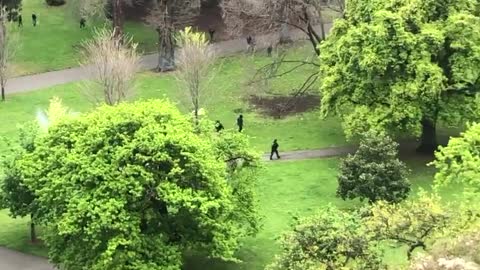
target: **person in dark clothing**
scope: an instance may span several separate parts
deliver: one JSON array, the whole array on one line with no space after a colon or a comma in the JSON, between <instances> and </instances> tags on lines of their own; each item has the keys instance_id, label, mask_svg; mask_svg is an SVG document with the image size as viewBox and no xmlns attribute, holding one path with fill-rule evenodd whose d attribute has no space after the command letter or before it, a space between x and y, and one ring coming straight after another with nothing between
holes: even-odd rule
<instances>
[{"instance_id":1,"label":"person in dark clothing","mask_svg":"<svg viewBox=\"0 0 480 270\"><path fill-rule=\"evenodd\" d=\"M224 127L218 119L215 124L215 128L217 132L219 132L223 130L224 128Z\"/></svg>"},{"instance_id":2,"label":"person in dark clothing","mask_svg":"<svg viewBox=\"0 0 480 270\"><path fill-rule=\"evenodd\" d=\"M83 16L80 20L80 27L81 29L86 27L86 20Z\"/></svg>"},{"instance_id":3,"label":"person in dark clothing","mask_svg":"<svg viewBox=\"0 0 480 270\"><path fill-rule=\"evenodd\" d=\"M210 42L213 42L214 38L215 30L213 28L209 28L208 32L209 31L210 38Z\"/></svg>"},{"instance_id":4,"label":"person in dark clothing","mask_svg":"<svg viewBox=\"0 0 480 270\"><path fill-rule=\"evenodd\" d=\"M32 15L32 21L34 28L37 24L37 16L34 12Z\"/></svg>"},{"instance_id":5,"label":"person in dark clothing","mask_svg":"<svg viewBox=\"0 0 480 270\"><path fill-rule=\"evenodd\" d=\"M21 27L23 26L23 19L21 14L19 14L17 20L18 18L18 26Z\"/></svg>"},{"instance_id":6,"label":"person in dark clothing","mask_svg":"<svg viewBox=\"0 0 480 270\"><path fill-rule=\"evenodd\" d=\"M239 130L237 131L242 132L243 128L243 115L239 115L239 117L237 119L237 125L239 129Z\"/></svg>"},{"instance_id":7,"label":"person in dark clothing","mask_svg":"<svg viewBox=\"0 0 480 270\"><path fill-rule=\"evenodd\" d=\"M281 159L280 158L278 151L279 145L276 138L273 142L273 143L271 147L271 151L270 160L273 160L273 155L276 154L277 159Z\"/></svg>"},{"instance_id":8,"label":"person in dark clothing","mask_svg":"<svg viewBox=\"0 0 480 270\"><path fill-rule=\"evenodd\" d=\"M272 47L271 43L267 49L267 53L268 57L271 57L273 49L273 45Z\"/></svg>"}]
</instances>

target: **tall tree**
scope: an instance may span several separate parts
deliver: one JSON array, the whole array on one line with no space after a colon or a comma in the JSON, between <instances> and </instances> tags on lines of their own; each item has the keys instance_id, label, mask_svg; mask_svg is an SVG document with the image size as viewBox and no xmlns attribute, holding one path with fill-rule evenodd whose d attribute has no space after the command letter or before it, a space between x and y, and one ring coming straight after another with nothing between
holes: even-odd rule
<instances>
[{"instance_id":1,"label":"tall tree","mask_svg":"<svg viewBox=\"0 0 480 270\"><path fill-rule=\"evenodd\" d=\"M205 34L203 33L193 31L191 27L187 27L178 34L176 38L180 48L178 53L177 62L178 68L175 75L184 87L190 102L189 101L190 106L193 110L195 121L199 122L199 111L201 107L208 98L208 88L207 83L211 78L212 66L215 60L215 55L213 49L209 46L209 42Z\"/></svg>"},{"instance_id":2,"label":"tall tree","mask_svg":"<svg viewBox=\"0 0 480 270\"><path fill-rule=\"evenodd\" d=\"M20 162L25 182L38 196L39 211L44 211L43 220L46 224L44 240L49 247L51 261L68 269L181 269L183 252L199 250L213 257L232 260L242 237L256 233L257 219L253 203L242 202L242 198L252 198L251 177L246 183L245 178L233 177L229 172L225 158L229 155L220 150L216 140L221 140L213 131L199 133L192 122L167 101L148 101L150 102L124 103L114 107L105 105L86 115L65 120L50 128L47 134L39 139L33 152L24 156Z\"/></svg>"},{"instance_id":3,"label":"tall tree","mask_svg":"<svg viewBox=\"0 0 480 270\"><path fill-rule=\"evenodd\" d=\"M158 52L159 54L157 70L161 72L169 71L175 69L175 50L176 44L174 34L185 27L191 25L194 20L195 16L199 14L201 5L201 0L195 0L191 1L185 0L153 0L153 8L146 21L158 32Z\"/></svg>"},{"instance_id":4,"label":"tall tree","mask_svg":"<svg viewBox=\"0 0 480 270\"><path fill-rule=\"evenodd\" d=\"M8 80L11 75L11 62L13 58L15 51L19 44L18 43L15 34L9 28L6 24L8 18L8 12L6 8L0 5L0 78L1 96L1 100L5 102L5 91L6 85Z\"/></svg>"},{"instance_id":5,"label":"tall tree","mask_svg":"<svg viewBox=\"0 0 480 270\"><path fill-rule=\"evenodd\" d=\"M478 93L480 89L480 32L478 28L480 18L476 0L454 0L372 1L352 0L347 2L345 18L336 21L331 34L320 47L322 53L320 57L322 80L321 84L322 106L322 115L335 114L341 117L347 137L351 138L369 129L380 129L392 132L407 132L421 138L421 144L417 150L430 153L437 147L436 132L437 123L455 126L467 120L478 119L479 111Z\"/></svg>"},{"instance_id":6,"label":"tall tree","mask_svg":"<svg viewBox=\"0 0 480 270\"><path fill-rule=\"evenodd\" d=\"M84 55L82 64L92 75L92 80L87 82L84 88L85 93L96 102L103 102L109 105L115 105L127 99L132 96L135 88L134 84L136 73L139 70L140 58L136 51L137 44L133 43L131 38L123 37L116 34L114 30L101 29L96 31L93 39L89 40L84 43Z\"/></svg>"}]
</instances>

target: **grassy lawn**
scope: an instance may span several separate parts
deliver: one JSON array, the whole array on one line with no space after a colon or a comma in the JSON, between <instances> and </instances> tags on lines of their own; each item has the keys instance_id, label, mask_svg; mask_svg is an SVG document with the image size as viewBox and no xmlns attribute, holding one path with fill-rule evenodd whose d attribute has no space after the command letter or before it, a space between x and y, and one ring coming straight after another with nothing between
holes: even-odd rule
<instances>
[{"instance_id":1,"label":"grassy lawn","mask_svg":"<svg viewBox=\"0 0 480 270\"><path fill-rule=\"evenodd\" d=\"M42 0L22 0L23 8L22 14L24 25L19 31L20 43L18 47L15 61L15 75L22 75L55 70L76 66L78 66L78 47L82 41L91 38L94 26L100 26L104 23L95 23L87 22L89 26L85 29L79 29L79 22L73 17L72 12L66 6L58 7L50 7ZM127 22L125 32L133 36L135 42L139 43L139 49L143 52L151 52L155 50L156 34L152 29L140 22ZM38 15L39 24L36 28L32 26L31 15L34 12ZM17 29L17 24L12 24L11 27Z\"/></svg>"},{"instance_id":2,"label":"grassy lawn","mask_svg":"<svg viewBox=\"0 0 480 270\"><path fill-rule=\"evenodd\" d=\"M270 94L248 86L244 82L249 70L246 66L258 67L270 61L267 57L259 56L253 59L241 55L233 57L225 58L220 60L214 77L208 86L210 90L204 107L210 120L220 120L226 128L236 128L236 117L243 112L245 120L245 132L252 137L252 144L257 150L267 152L273 139L278 139L281 146L280 150L310 149L341 145L346 143L339 121L335 118L320 119L319 114L316 110L280 119L264 116L252 107L246 99L250 94L263 95L276 95L288 93L302 79L295 76L290 76L277 80L273 86L274 92ZM54 96L60 97L69 107L78 112L85 112L95 107L81 91L82 86L78 83L70 83L28 93L9 95L5 103L0 104L0 114L4 120L0 128L0 135L11 139L16 137L18 124L35 119L36 111L47 108L49 99ZM174 78L173 74L162 74L147 72L138 75L137 92L134 99L167 98L176 103L183 112L189 113L188 104L182 101L186 100L185 92ZM297 55L304 55L310 51L308 47L302 46L292 49L291 53Z\"/></svg>"},{"instance_id":3,"label":"grassy lawn","mask_svg":"<svg viewBox=\"0 0 480 270\"><path fill-rule=\"evenodd\" d=\"M293 216L304 216L314 213L316 209L328 204L332 204L342 209L349 209L360 203L356 201L343 201L335 196L337 184L336 179L338 164L338 159L324 159L287 162L276 162L266 164L264 171L259 181L257 192L260 202L260 212L263 217L263 228L255 238L247 239L238 255L244 262L239 264L227 263L203 259L198 257L189 259L185 269L190 270L198 270L202 269L217 270L260 270L268 263L279 250L276 240L281 233L289 229ZM10 219L3 210L0 214L0 245L20 250L25 252L44 255L45 251L40 247L36 247L28 244L28 220L21 219L17 220ZM413 197L419 187L428 188L431 184L434 170L425 168L417 158L407 161L413 172L411 179L413 186ZM406 254L403 249L389 249L384 258L390 265L395 266L406 262ZM452 187L442 192L445 196L452 196L458 188Z\"/></svg>"}]
</instances>

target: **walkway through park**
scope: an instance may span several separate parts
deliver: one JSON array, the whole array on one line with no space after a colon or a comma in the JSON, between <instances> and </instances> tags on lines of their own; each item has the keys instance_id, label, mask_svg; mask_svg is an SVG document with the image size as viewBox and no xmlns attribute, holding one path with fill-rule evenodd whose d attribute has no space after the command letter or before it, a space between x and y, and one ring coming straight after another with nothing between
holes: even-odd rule
<instances>
[{"instance_id":1,"label":"walkway through park","mask_svg":"<svg viewBox=\"0 0 480 270\"><path fill-rule=\"evenodd\" d=\"M53 86L84 80L91 78L91 72L89 72L89 68L76 67L68 69L37 74L18 77L10 79L7 84L6 91L7 95L16 93L32 91ZM246 40L242 38L215 43L211 45L214 49L217 55L221 57L226 56L245 51L247 47ZM142 57L141 62L141 70L145 71L154 69L157 67L158 59L158 54L150 54ZM278 34L270 34L256 37L256 46L257 50L264 49L268 47L271 42L278 39ZM292 30L291 33L292 40L296 41L306 39L307 35L299 30ZM329 33L332 24L325 24L326 33Z\"/></svg>"}]
</instances>

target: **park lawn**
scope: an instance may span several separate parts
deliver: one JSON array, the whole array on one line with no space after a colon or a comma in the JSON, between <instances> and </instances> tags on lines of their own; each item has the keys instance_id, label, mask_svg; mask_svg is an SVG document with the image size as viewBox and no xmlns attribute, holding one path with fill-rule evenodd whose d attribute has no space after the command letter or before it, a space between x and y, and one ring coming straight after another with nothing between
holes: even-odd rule
<instances>
[{"instance_id":1,"label":"park lawn","mask_svg":"<svg viewBox=\"0 0 480 270\"><path fill-rule=\"evenodd\" d=\"M276 240L282 233L290 228L294 216L306 216L314 213L318 208L331 204L346 210L360 205L360 201L343 201L335 196L337 184L336 178L339 158L325 159L266 163L259 179L257 190L259 201L260 213L263 218L263 227L257 236L245 240L244 245L237 255L243 262L238 264L206 259L202 257L190 257L187 261L185 269L190 270L208 269L213 270L260 270L273 259L274 255L280 251ZM33 246L28 243L28 219L14 220L6 216L6 211L1 211L0 216L0 245L34 254L45 255L46 251L38 246ZM420 187L429 189L433 179L434 169L427 169L416 157L406 162L413 171L410 178L413 186L412 199ZM406 263L406 254L403 248L386 248L385 261L392 266L397 266ZM450 196L459 190L455 187L450 187L442 191L443 196Z\"/></svg>"},{"instance_id":2,"label":"park lawn","mask_svg":"<svg viewBox=\"0 0 480 270\"><path fill-rule=\"evenodd\" d=\"M81 42L87 40L92 37L94 28L98 26L102 26L104 22L87 22L87 28L80 30L78 20L74 18L73 13L68 6L55 7L51 7L46 4L44 0L22 0L22 7L23 27L18 29L16 23L12 23L11 28L19 31L19 45L16 51L14 70L15 76L43 72L79 66L79 49ZM139 44L139 49L142 53L153 52L155 49L155 45L157 37L155 31L141 22L127 22L125 28L125 32L133 37L134 41ZM33 27L31 17L32 12L37 13L39 24L37 27Z\"/></svg>"},{"instance_id":3,"label":"park lawn","mask_svg":"<svg viewBox=\"0 0 480 270\"><path fill-rule=\"evenodd\" d=\"M255 68L270 61L267 57L261 56L253 58L242 55L219 59L216 69L215 75L208 85L210 94L206 98L204 107L208 118L212 120L220 120L227 129L236 127L236 119L239 113L243 113L245 120L244 130L251 138L252 145L260 152L269 152L272 139L278 139L280 144L280 151L321 148L342 145L346 143L339 121L335 118L320 119L320 114L315 110L280 119L265 116L251 107L246 99L250 94L263 95L278 95L287 93L300 81L288 76L275 81L284 87L275 87L275 94L247 86L245 82L251 67ZM75 112L84 112L94 108L93 103L81 92L83 82L55 86L50 88L26 93L8 95L5 103L0 104L0 114L3 122L0 128L0 135L11 140L15 139L18 130L17 126L27 121L34 120L38 110L47 109L49 100L54 96L58 96ZM185 92L172 73L164 74L146 72L138 75L137 91L133 99L167 98L178 105L181 111L188 114L189 108ZM297 55L303 55L310 50L303 45L298 48L292 48L291 53ZM0 150L5 149L5 145L0 145Z\"/></svg>"}]
</instances>

